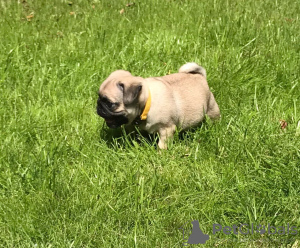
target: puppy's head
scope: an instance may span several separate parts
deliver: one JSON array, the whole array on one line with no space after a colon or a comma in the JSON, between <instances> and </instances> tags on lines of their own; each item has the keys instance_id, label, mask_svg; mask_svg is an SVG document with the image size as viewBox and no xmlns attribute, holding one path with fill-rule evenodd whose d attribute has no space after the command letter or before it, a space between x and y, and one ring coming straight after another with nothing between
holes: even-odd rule
<instances>
[{"instance_id":1,"label":"puppy's head","mask_svg":"<svg viewBox=\"0 0 300 248\"><path fill-rule=\"evenodd\" d=\"M140 110L140 97L144 88L142 84L143 78L137 77L132 76L128 71L119 70L112 73L101 85L99 91L99 97L97 103L97 111L98 115L105 119L107 125L111 128L115 128L119 127L124 124L128 124L132 122L139 114Z\"/></svg>"}]
</instances>

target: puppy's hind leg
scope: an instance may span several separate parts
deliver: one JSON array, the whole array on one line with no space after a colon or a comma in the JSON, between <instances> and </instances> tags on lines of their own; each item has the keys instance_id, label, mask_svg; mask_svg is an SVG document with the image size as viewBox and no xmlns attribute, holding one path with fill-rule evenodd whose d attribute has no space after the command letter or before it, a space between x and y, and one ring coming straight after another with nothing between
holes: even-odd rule
<instances>
[{"instance_id":1,"label":"puppy's hind leg","mask_svg":"<svg viewBox=\"0 0 300 248\"><path fill-rule=\"evenodd\" d=\"M210 98L208 104L207 115L207 117L208 115L211 120L218 120L220 117L220 110L218 105L212 93L211 92Z\"/></svg>"},{"instance_id":2,"label":"puppy's hind leg","mask_svg":"<svg viewBox=\"0 0 300 248\"><path fill-rule=\"evenodd\" d=\"M167 127L162 128L158 131L159 137L158 147L161 149L167 149L167 143L169 139L173 137L176 127L174 124L173 126Z\"/></svg>"}]
</instances>

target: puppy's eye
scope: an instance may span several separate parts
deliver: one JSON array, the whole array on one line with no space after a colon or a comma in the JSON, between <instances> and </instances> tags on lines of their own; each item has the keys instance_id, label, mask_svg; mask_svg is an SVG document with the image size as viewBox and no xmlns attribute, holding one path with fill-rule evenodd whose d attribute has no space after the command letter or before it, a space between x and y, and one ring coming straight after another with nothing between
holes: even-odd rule
<instances>
[{"instance_id":1,"label":"puppy's eye","mask_svg":"<svg viewBox=\"0 0 300 248\"><path fill-rule=\"evenodd\" d=\"M115 104L109 101L108 101L106 102L105 103L108 108L113 108L114 105Z\"/></svg>"},{"instance_id":2,"label":"puppy's eye","mask_svg":"<svg viewBox=\"0 0 300 248\"><path fill-rule=\"evenodd\" d=\"M100 96L99 94L100 100L101 102L106 105L107 108L112 109L116 109L120 104L117 102L112 102L105 96Z\"/></svg>"},{"instance_id":3,"label":"puppy's eye","mask_svg":"<svg viewBox=\"0 0 300 248\"><path fill-rule=\"evenodd\" d=\"M119 105L119 103L114 103L110 101L107 99L108 100L104 101L105 105L110 109L116 109Z\"/></svg>"},{"instance_id":4,"label":"puppy's eye","mask_svg":"<svg viewBox=\"0 0 300 248\"><path fill-rule=\"evenodd\" d=\"M109 108L113 109L116 109L119 105L119 103L111 103L111 107Z\"/></svg>"}]
</instances>

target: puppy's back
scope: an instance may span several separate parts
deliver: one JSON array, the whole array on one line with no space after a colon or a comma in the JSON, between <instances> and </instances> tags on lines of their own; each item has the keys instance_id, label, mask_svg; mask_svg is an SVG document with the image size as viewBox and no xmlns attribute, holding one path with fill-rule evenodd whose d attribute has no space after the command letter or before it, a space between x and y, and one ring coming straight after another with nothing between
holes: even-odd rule
<instances>
[{"instance_id":1,"label":"puppy's back","mask_svg":"<svg viewBox=\"0 0 300 248\"><path fill-rule=\"evenodd\" d=\"M208 103L211 93L205 78L202 74L197 73L193 74L189 73L177 73L161 77L161 82L168 86L173 96L172 99L174 99L174 103L173 107L175 112L177 112L177 117L178 117L176 125L184 129L197 125L201 121L202 121L206 112L208 108Z\"/></svg>"}]
</instances>

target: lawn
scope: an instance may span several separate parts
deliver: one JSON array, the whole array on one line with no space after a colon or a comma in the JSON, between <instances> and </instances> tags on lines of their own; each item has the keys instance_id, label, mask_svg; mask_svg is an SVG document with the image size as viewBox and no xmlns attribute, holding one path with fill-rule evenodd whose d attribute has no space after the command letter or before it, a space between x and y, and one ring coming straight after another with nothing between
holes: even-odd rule
<instances>
[{"instance_id":1,"label":"lawn","mask_svg":"<svg viewBox=\"0 0 300 248\"><path fill-rule=\"evenodd\" d=\"M196 247L300 247L300 241L300 4L298 0L266 1L226 0L135 0L131 2L104 0L39 1L35 0L0 0L0 243L0 247L181 247L184 241L181 227L185 224L185 242L191 232L191 221L198 220L202 231L211 237L206 244L190 245ZM177 72L180 66L192 60L206 68L210 87L221 109L222 119L214 124L208 120L196 129L185 133L177 133L168 150L158 152L155 138L126 136L122 131L112 132L95 112L99 86L112 71L122 68L142 77L158 76ZM296 226L297 234L272 235L255 233L251 235L212 233L213 224L228 226L246 224L280 226Z\"/></svg>"}]
</instances>

